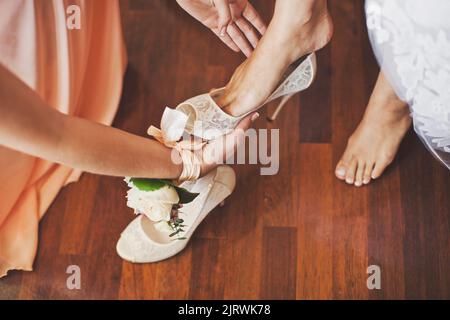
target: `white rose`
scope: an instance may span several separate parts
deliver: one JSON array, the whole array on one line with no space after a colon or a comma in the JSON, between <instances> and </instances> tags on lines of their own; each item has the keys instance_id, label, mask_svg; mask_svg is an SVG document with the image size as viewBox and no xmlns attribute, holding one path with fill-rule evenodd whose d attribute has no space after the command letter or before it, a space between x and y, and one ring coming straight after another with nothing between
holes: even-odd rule
<instances>
[{"instance_id":1,"label":"white rose","mask_svg":"<svg viewBox=\"0 0 450 320\"><path fill-rule=\"evenodd\" d=\"M127 194L127 206L135 210L135 213L140 214L138 213L144 214L151 220L157 222L163 220L169 222L173 205L179 203L179 198L175 188L167 185L155 191L144 191L140 190L133 185Z\"/></svg>"}]
</instances>

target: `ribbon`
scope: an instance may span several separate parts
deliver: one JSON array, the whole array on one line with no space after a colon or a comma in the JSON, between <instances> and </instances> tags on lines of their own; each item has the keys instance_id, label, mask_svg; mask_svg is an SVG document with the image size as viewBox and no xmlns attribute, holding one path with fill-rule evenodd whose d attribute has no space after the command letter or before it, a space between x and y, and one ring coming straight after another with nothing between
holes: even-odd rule
<instances>
[{"instance_id":1,"label":"ribbon","mask_svg":"<svg viewBox=\"0 0 450 320\"><path fill-rule=\"evenodd\" d=\"M166 107L161 120L161 130L153 126L150 126L147 132L148 134L167 147L178 151L181 157L183 164L183 170L179 179L180 181L195 180L200 176L201 162L195 151L201 150L206 143L199 140L181 140L184 130L188 120L188 116L180 111Z\"/></svg>"}]
</instances>

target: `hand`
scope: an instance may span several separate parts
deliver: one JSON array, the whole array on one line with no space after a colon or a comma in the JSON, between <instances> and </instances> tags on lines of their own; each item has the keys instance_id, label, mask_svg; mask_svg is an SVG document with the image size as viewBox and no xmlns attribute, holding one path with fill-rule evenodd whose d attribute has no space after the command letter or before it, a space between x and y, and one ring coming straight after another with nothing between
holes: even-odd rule
<instances>
[{"instance_id":1,"label":"hand","mask_svg":"<svg viewBox=\"0 0 450 320\"><path fill-rule=\"evenodd\" d=\"M229 48L236 52L242 51L248 57L256 47L259 41L257 30L261 36L266 30L266 25L252 5L246 0L176 0L181 7L192 16L214 32Z\"/></svg>"},{"instance_id":2,"label":"hand","mask_svg":"<svg viewBox=\"0 0 450 320\"><path fill-rule=\"evenodd\" d=\"M250 128L251 124L259 117L259 113L254 113L242 119L236 128L230 133L215 139L206 144L200 152L199 157L201 161L201 176L206 174L218 166L218 165L226 163L226 160L234 155L237 150L245 140L245 131Z\"/></svg>"}]
</instances>

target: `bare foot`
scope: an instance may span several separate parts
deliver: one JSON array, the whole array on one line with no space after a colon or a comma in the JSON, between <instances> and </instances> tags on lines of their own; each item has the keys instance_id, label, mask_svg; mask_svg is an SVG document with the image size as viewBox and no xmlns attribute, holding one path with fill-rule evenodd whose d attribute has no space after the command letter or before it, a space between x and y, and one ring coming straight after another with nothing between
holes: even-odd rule
<instances>
[{"instance_id":1,"label":"bare foot","mask_svg":"<svg viewBox=\"0 0 450 320\"><path fill-rule=\"evenodd\" d=\"M358 187L369 183L372 179L376 179L382 174L385 169L394 159L401 141L411 125L411 119L409 115L409 109L406 103L398 99L394 91L381 72L380 73L378 79L363 118L358 127L349 139L346 149L336 168L335 174L339 179L344 180L349 184L353 184Z\"/></svg>"},{"instance_id":2,"label":"bare foot","mask_svg":"<svg viewBox=\"0 0 450 320\"><path fill-rule=\"evenodd\" d=\"M254 52L235 72L221 97L217 99L217 103L228 113L235 116L239 116L257 110L271 94L279 83L283 75L291 64L302 56L318 50L325 46L330 41L333 31L332 21L328 12L326 0L307 0L303 1L293 0L277 1L274 16L265 34Z\"/></svg>"}]
</instances>

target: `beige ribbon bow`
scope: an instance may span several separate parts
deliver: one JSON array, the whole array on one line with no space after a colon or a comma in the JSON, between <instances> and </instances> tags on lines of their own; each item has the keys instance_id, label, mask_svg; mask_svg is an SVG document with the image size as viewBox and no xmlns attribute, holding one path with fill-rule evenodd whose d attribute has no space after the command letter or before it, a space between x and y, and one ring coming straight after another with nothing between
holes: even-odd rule
<instances>
[{"instance_id":1,"label":"beige ribbon bow","mask_svg":"<svg viewBox=\"0 0 450 320\"><path fill-rule=\"evenodd\" d=\"M166 107L161 120L161 130L153 126L150 126L147 132L148 134L167 147L174 149L180 154L183 165L183 170L179 180L184 181L196 180L200 176L201 166L201 162L198 156L195 152L202 149L206 142L199 141L183 140L179 141L182 137L188 118L183 112Z\"/></svg>"}]
</instances>

